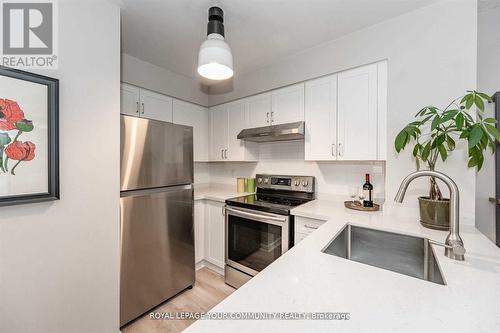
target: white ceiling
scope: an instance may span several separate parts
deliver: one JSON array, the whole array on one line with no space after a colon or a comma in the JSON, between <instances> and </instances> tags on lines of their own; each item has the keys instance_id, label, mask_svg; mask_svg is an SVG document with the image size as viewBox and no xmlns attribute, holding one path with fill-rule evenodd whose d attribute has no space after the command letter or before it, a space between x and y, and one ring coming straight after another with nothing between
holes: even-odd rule
<instances>
[{"instance_id":1,"label":"white ceiling","mask_svg":"<svg viewBox=\"0 0 500 333\"><path fill-rule=\"evenodd\" d=\"M122 0L122 49L125 53L186 76L197 77L196 69L198 48L206 35L207 9L215 4L224 9L226 38L233 51L235 75L252 71L275 62L289 55L418 8L438 1L436 0Z\"/></svg>"}]
</instances>

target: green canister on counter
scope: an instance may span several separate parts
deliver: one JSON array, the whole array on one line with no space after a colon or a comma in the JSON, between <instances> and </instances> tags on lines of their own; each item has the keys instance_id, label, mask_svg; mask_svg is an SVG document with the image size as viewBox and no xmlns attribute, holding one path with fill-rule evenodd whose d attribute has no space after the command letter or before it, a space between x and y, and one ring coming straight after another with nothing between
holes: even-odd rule
<instances>
[{"instance_id":1,"label":"green canister on counter","mask_svg":"<svg viewBox=\"0 0 500 333\"><path fill-rule=\"evenodd\" d=\"M246 185L247 185L246 192L252 193L255 192L255 178L247 178Z\"/></svg>"}]
</instances>

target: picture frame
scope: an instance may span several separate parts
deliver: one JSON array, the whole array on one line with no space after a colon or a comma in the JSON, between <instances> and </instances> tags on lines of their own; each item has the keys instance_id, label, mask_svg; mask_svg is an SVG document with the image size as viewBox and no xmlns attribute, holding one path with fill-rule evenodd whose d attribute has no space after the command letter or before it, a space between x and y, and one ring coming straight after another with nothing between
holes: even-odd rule
<instances>
[{"instance_id":1,"label":"picture frame","mask_svg":"<svg viewBox=\"0 0 500 333\"><path fill-rule=\"evenodd\" d=\"M59 164L59 80L54 78L6 67L0 65L0 206L24 204L60 200Z\"/></svg>"}]
</instances>

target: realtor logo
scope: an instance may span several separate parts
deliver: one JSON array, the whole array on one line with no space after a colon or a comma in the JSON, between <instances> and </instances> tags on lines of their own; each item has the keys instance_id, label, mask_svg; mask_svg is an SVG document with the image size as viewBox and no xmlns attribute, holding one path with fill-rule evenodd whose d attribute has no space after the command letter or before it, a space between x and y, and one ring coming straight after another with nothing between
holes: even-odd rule
<instances>
[{"instance_id":1,"label":"realtor logo","mask_svg":"<svg viewBox=\"0 0 500 333\"><path fill-rule=\"evenodd\" d=\"M37 68L55 68L57 57L55 54L56 30L56 13L55 8L56 3L52 0L39 1L35 0L28 2L23 2L18 0L2 1L2 11L1 15L2 19L2 57L1 65L10 67Z\"/></svg>"}]
</instances>

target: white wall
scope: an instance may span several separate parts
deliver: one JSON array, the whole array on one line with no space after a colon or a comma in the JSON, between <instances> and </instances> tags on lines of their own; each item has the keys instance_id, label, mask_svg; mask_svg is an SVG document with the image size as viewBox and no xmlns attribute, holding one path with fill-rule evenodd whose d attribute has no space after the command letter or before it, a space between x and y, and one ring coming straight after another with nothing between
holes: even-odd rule
<instances>
[{"instance_id":1,"label":"white wall","mask_svg":"<svg viewBox=\"0 0 500 333\"><path fill-rule=\"evenodd\" d=\"M422 107L431 104L444 107L451 100L476 87L476 31L477 9L476 0L452 0L441 2L406 14L291 56L254 72L235 77L231 82L210 87L209 105L213 105L274 88L388 58L388 157L386 167L386 193L388 199L393 198L403 177L416 169L409 150L397 157L393 147L393 139L404 125L412 120L413 115ZM453 153L446 165L439 164L438 169L448 174L456 180L461 191L461 214L463 222L472 224L475 211L475 171L467 169L466 151L462 146ZM416 197L428 193L427 181L422 179L412 184L404 204L413 206L417 205Z\"/></svg>"},{"instance_id":2,"label":"white wall","mask_svg":"<svg viewBox=\"0 0 500 333\"><path fill-rule=\"evenodd\" d=\"M121 77L122 81L141 87L145 88L180 99L198 104L204 106L208 106L208 101L207 88L196 79L181 75L147 62L131 56L127 54L122 54L121 73Z\"/></svg>"},{"instance_id":3,"label":"white wall","mask_svg":"<svg viewBox=\"0 0 500 333\"><path fill-rule=\"evenodd\" d=\"M0 208L0 332L100 333L119 332L119 147L120 15L118 6L104 1L79 1L65 0L59 2L59 69L39 73L60 79L60 167L61 201Z\"/></svg>"},{"instance_id":4,"label":"white wall","mask_svg":"<svg viewBox=\"0 0 500 333\"><path fill-rule=\"evenodd\" d=\"M211 180L210 175L210 163L206 162L195 162L194 165L194 184L210 183Z\"/></svg>"},{"instance_id":5,"label":"white wall","mask_svg":"<svg viewBox=\"0 0 500 333\"><path fill-rule=\"evenodd\" d=\"M478 13L478 89L487 93L492 94L500 90L500 6L496 8L488 8ZM495 242L495 212L496 206L487 200L490 197L495 197L495 178L495 160L494 155L486 153L483 168L476 178L476 226L489 238ZM494 117L494 104L487 105L486 111L489 116Z\"/></svg>"},{"instance_id":6,"label":"white wall","mask_svg":"<svg viewBox=\"0 0 500 333\"><path fill-rule=\"evenodd\" d=\"M328 162L304 162L304 142L277 142L275 143L261 143L259 149L259 162L230 162L210 163L210 181L214 183L231 184L236 186L236 177L253 177L258 173L264 173L292 175L303 175L316 176L316 190L320 196L324 194L332 194L345 196L348 200L349 186L354 185L361 187L365 180L365 173L371 174L371 182L374 186L374 195L376 199L383 199L385 191L384 176L385 162L340 162L336 163Z\"/></svg>"}]
</instances>

